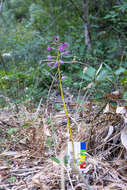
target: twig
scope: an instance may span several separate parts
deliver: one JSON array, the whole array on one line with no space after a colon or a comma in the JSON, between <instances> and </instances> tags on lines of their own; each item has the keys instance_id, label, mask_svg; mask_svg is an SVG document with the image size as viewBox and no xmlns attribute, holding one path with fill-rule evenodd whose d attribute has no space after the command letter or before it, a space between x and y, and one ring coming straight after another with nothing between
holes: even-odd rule
<instances>
[{"instance_id":1,"label":"twig","mask_svg":"<svg viewBox=\"0 0 127 190\"><path fill-rule=\"evenodd\" d=\"M65 182L64 169L63 164L64 166L64 156L62 156L61 161L61 190L65 190Z\"/></svg>"},{"instance_id":2,"label":"twig","mask_svg":"<svg viewBox=\"0 0 127 190\"><path fill-rule=\"evenodd\" d=\"M35 113L35 119L36 121L39 111L40 111L40 107L42 102L42 98L41 97L39 104Z\"/></svg>"},{"instance_id":3,"label":"twig","mask_svg":"<svg viewBox=\"0 0 127 190\"><path fill-rule=\"evenodd\" d=\"M45 169L42 167L36 167L38 168L33 168L19 169L13 169L8 171L8 174L13 173L18 173L31 172L31 173L35 171L41 170Z\"/></svg>"},{"instance_id":4,"label":"twig","mask_svg":"<svg viewBox=\"0 0 127 190\"><path fill-rule=\"evenodd\" d=\"M10 127L17 127L17 126L10 124L2 120L0 120L0 122L4 124L5 125L6 125Z\"/></svg>"},{"instance_id":5,"label":"twig","mask_svg":"<svg viewBox=\"0 0 127 190\"><path fill-rule=\"evenodd\" d=\"M74 189L70 175L69 171L67 170L66 169L68 177L70 182L70 184L72 188L72 190L74 190Z\"/></svg>"}]
</instances>

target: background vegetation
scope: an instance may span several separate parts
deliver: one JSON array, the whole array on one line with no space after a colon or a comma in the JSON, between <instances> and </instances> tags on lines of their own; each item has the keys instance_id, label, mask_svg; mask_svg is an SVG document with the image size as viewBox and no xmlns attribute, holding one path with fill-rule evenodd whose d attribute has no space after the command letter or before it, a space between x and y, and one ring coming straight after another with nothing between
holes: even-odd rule
<instances>
[{"instance_id":1,"label":"background vegetation","mask_svg":"<svg viewBox=\"0 0 127 190\"><path fill-rule=\"evenodd\" d=\"M67 63L62 66L62 71L67 77L64 83L64 88L73 89L74 94L79 91L79 88L83 94L87 89L91 95L97 98L102 98L104 94L122 87L124 89L123 98L126 98L127 72L127 58L126 54L127 30L127 4L126 0L95 0L91 1L87 0L80 0L76 1L72 0L42 0L1 0L0 17L0 99L0 103L3 107L7 102L4 97L8 97L12 103L17 104L22 101L29 100L34 103L39 101L41 97L46 98L53 78L58 70L49 68L46 61L48 53L46 49L48 44L53 40L54 36L58 35L62 41L66 41L69 45L70 55L68 56ZM56 88L57 84L53 86Z\"/></svg>"}]
</instances>

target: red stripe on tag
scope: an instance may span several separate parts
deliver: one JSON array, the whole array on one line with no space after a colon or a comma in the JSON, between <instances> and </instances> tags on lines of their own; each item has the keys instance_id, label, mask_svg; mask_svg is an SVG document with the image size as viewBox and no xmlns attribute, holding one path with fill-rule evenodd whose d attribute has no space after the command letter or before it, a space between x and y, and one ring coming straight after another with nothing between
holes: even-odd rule
<instances>
[{"instance_id":1,"label":"red stripe on tag","mask_svg":"<svg viewBox=\"0 0 127 190\"><path fill-rule=\"evenodd\" d=\"M86 168L86 163L85 162L81 164L80 165L80 169L82 169Z\"/></svg>"}]
</instances>

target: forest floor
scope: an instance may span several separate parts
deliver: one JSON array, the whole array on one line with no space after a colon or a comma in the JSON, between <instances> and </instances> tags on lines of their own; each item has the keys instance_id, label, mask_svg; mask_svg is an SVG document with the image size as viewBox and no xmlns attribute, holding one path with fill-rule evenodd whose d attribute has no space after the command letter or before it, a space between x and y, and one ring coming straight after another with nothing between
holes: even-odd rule
<instances>
[{"instance_id":1,"label":"forest floor","mask_svg":"<svg viewBox=\"0 0 127 190\"><path fill-rule=\"evenodd\" d=\"M127 151L125 146L127 142L123 143L125 136L121 135L124 130L125 133L125 123L122 115L116 113L114 109L110 107L110 104L100 103L95 103L91 100L87 100L84 104L80 105L75 102L71 99L66 98L67 107L74 141L79 142L85 141L87 145L86 154L86 168L81 171L74 167L69 171L62 161L66 155L67 149L67 143L69 138L65 112L64 111L60 97L57 97L53 100L49 100L46 105L39 104L38 109L30 108L24 104L19 106L19 111L17 114L11 105L0 110L0 190L35 190L39 189L46 190L62 190L60 189L72 190L127 190ZM61 163L57 163L60 159Z\"/></svg>"}]
</instances>

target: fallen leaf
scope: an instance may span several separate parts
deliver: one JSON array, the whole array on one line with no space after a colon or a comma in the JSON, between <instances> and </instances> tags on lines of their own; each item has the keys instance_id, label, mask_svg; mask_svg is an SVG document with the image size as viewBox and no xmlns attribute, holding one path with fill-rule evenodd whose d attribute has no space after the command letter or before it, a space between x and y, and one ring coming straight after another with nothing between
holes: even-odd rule
<instances>
[{"instance_id":1,"label":"fallen leaf","mask_svg":"<svg viewBox=\"0 0 127 190\"><path fill-rule=\"evenodd\" d=\"M121 141L124 146L126 149L127 151L127 126L125 126L123 130L121 132Z\"/></svg>"},{"instance_id":2,"label":"fallen leaf","mask_svg":"<svg viewBox=\"0 0 127 190\"><path fill-rule=\"evenodd\" d=\"M115 113L116 111L116 109L109 103L108 103L103 111L103 113Z\"/></svg>"},{"instance_id":3,"label":"fallen leaf","mask_svg":"<svg viewBox=\"0 0 127 190\"><path fill-rule=\"evenodd\" d=\"M127 111L125 107L121 106L117 106L116 111L117 114L122 114L122 115L126 113Z\"/></svg>"},{"instance_id":4,"label":"fallen leaf","mask_svg":"<svg viewBox=\"0 0 127 190\"><path fill-rule=\"evenodd\" d=\"M109 126L108 134L107 135L104 140L106 142L111 136L114 130L114 127L113 126Z\"/></svg>"},{"instance_id":5,"label":"fallen leaf","mask_svg":"<svg viewBox=\"0 0 127 190\"><path fill-rule=\"evenodd\" d=\"M50 137L51 137L51 134L48 128L48 126L45 119L43 119L43 124L44 134L47 138L47 136Z\"/></svg>"}]
</instances>

